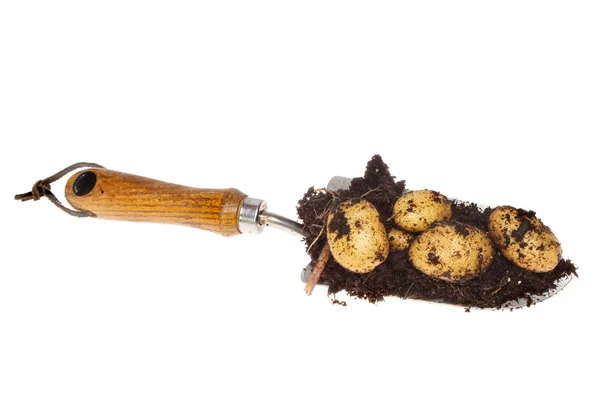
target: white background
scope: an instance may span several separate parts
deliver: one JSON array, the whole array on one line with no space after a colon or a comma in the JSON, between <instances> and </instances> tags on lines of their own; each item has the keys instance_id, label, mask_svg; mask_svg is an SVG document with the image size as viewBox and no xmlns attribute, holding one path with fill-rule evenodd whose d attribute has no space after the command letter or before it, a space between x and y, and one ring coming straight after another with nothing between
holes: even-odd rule
<instances>
[{"instance_id":1,"label":"white background","mask_svg":"<svg viewBox=\"0 0 600 400\"><path fill-rule=\"evenodd\" d=\"M1 2L0 11L0 214L0 399L381 399L386 398L598 399L598 257L598 145L592 144L600 131L600 15L597 2L571 1L333 2L329 1L171 2L94 1ZM450 196L492 205L509 204L536 210L562 241L565 255L575 260L581 276L555 297L532 308L513 312L478 311L412 301L389 300L376 306L355 300L345 307L331 305L323 287L307 298L298 274L308 259L299 240L276 231L227 239L191 228L71 218L45 201L22 203L11 200L15 193L29 190L33 183L76 161L95 161L110 168L197 187L235 187L252 196L266 199L272 210L295 218L295 203L310 185L324 186L332 175L360 176L368 159L377 152L410 188L432 188ZM61 194L64 180L53 187Z\"/></svg>"}]
</instances>

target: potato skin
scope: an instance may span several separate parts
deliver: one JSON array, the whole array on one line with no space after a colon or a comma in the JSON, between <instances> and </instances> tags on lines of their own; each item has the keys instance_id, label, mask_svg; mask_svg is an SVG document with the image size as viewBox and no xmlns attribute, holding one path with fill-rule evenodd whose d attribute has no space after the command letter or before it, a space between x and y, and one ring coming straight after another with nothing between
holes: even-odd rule
<instances>
[{"instance_id":1,"label":"potato skin","mask_svg":"<svg viewBox=\"0 0 600 400\"><path fill-rule=\"evenodd\" d=\"M384 226L380 219L380 214L372 204L364 200L350 200L340 204L329 216L327 223L327 240L334 259L343 267L353 272L362 273L370 272L383 262L387 258L389 251L389 244L387 234Z\"/></svg>"},{"instance_id":2,"label":"potato skin","mask_svg":"<svg viewBox=\"0 0 600 400\"><path fill-rule=\"evenodd\" d=\"M402 251L408 249L414 237L412 234L406 232L399 229L393 228L388 232L388 236L390 251Z\"/></svg>"},{"instance_id":3,"label":"potato skin","mask_svg":"<svg viewBox=\"0 0 600 400\"><path fill-rule=\"evenodd\" d=\"M438 221L450 219L452 214L451 205L447 198L439 193L429 190L418 190L406 194L397 199L393 209L394 219L397 226L406 231L411 232L423 232L433 224Z\"/></svg>"},{"instance_id":4,"label":"potato skin","mask_svg":"<svg viewBox=\"0 0 600 400\"><path fill-rule=\"evenodd\" d=\"M440 222L417 237L409 248L409 258L415 268L432 277L453 283L463 282L480 275L490 266L493 259L494 249L490 240L485 233L474 227L456 222Z\"/></svg>"},{"instance_id":5,"label":"potato skin","mask_svg":"<svg viewBox=\"0 0 600 400\"><path fill-rule=\"evenodd\" d=\"M488 226L491 238L505 257L517 266L533 272L541 273L552 271L558 264L562 255L561 245L553 232L537 218L534 213L508 206L502 206L494 209L490 215Z\"/></svg>"}]
</instances>

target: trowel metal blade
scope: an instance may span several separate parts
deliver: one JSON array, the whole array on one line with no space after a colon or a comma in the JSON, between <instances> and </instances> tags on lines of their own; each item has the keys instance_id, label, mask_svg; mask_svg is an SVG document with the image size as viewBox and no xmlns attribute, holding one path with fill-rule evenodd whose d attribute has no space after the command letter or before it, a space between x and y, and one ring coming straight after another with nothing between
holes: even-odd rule
<instances>
[{"instance_id":1,"label":"trowel metal blade","mask_svg":"<svg viewBox=\"0 0 600 400\"><path fill-rule=\"evenodd\" d=\"M505 303L499 308L508 309L524 307L532 303L539 303L553 296L562 290L572 279L573 275L568 275L561 278L556 281L556 287L540 295L534 295ZM329 182L326 189L335 192L341 190L347 190L350 186L351 180L352 179L340 176L334 176ZM312 262L302 269L301 277L302 283L306 283L310 277L314 266ZM471 203L456 199L448 199L458 203L473 204ZM480 210L485 210L489 206L478 204L477 205Z\"/></svg>"}]
</instances>

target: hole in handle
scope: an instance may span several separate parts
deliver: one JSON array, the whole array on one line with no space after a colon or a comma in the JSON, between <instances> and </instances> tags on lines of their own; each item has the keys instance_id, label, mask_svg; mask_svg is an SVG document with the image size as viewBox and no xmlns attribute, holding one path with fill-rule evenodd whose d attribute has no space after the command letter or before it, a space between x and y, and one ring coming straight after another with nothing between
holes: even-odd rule
<instances>
[{"instance_id":1,"label":"hole in handle","mask_svg":"<svg viewBox=\"0 0 600 400\"><path fill-rule=\"evenodd\" d=\"M84 171L74 180L72 188L73 193L78 197L86 195L92 191L96 184L97 178L96 174L92 171Z\"/></svg>"}]
</instances>

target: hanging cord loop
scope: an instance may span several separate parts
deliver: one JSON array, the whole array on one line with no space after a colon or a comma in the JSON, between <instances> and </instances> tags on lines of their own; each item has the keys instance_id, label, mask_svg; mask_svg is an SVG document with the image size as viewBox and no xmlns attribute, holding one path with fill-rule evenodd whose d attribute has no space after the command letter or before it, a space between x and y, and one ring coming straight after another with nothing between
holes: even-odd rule
<instances>
[{"instance_id":1,"label":"hanging cord loop","mask_svg":"<svg viewBox=\"0 0 600 400\"><path fill-rule=\"evenodd\" d=\"M51 185L49 185L67 174L77 169L84 168L97 168L104 169L104 167L98 164L84 162L80 162L72 165L43 180L38 180L33 186L31 191L26 193L20 194L14 196L15 200L27 201L32 200L37 201L42 197L46 197L57 207L68 214L77 217L95 217L96 215L90 211L83 211L73 210L64 206L51 191Z\"/></svg>"}]
</instances>

